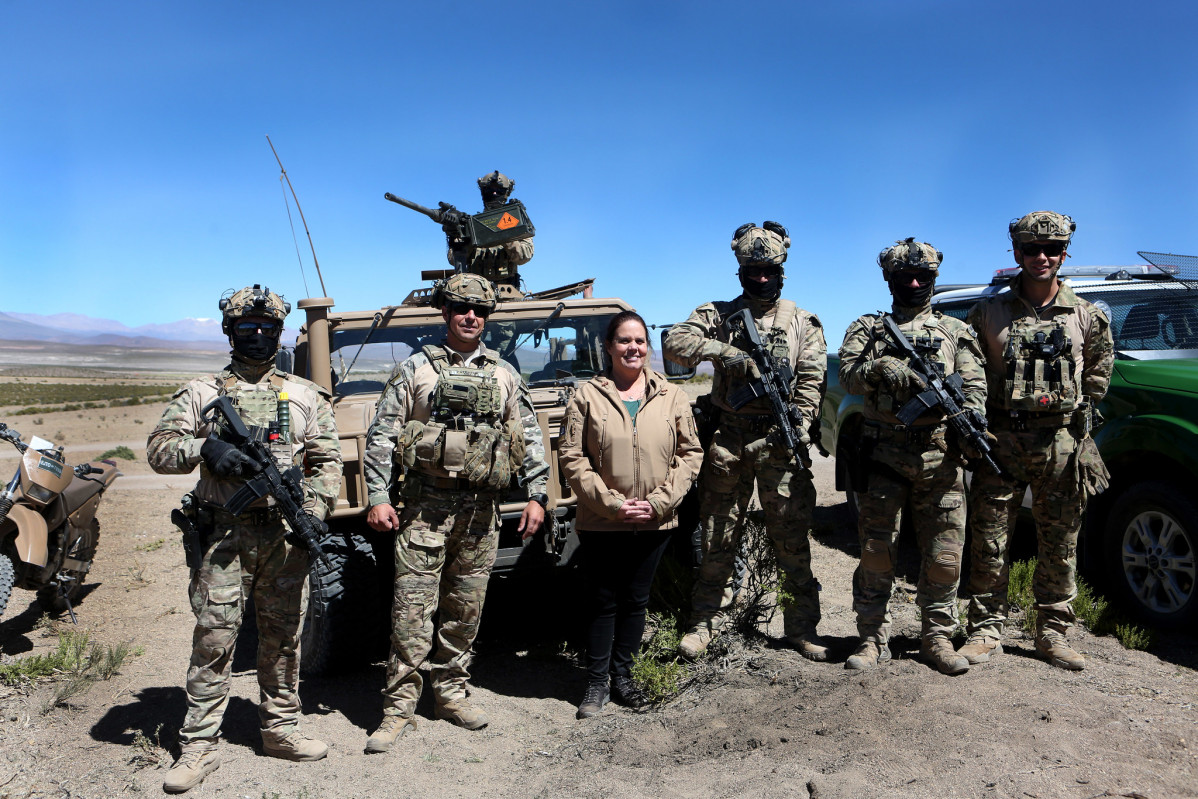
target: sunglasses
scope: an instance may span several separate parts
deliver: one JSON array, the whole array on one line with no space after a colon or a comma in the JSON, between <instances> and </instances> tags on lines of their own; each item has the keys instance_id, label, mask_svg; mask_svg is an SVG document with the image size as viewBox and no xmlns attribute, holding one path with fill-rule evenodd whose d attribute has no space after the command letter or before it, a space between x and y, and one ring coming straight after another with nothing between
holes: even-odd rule
<instances>
[{"instance_id":1,"label":"sunglasses","mask_svg":"<svg viewBox=\"0 0 1198 799\"><path fill-rule=\"evenodd\" d=\"M476 317L482 319L486 319L490 312L490 309L465 303L452 303L450 306L450 312L454 315L465 315L471 311L473 311Z\"/></svg>"},{"instance_id":2,"label":"sunglasses","mask_svg":"<svg viewBox=\"0 0 1198 799\"><path fill-rule=\"evenodd\" d=\"M1042 252L1048 257L1056 257L1061 255L1065 249L1065 245L1061 242L1032 242L1020 245L1020 252L1026 257L1036 257Z\"/></svg>"},{"instance_id":3,"label":"sunglasses","mask_svg":"<svg viewBox=\"0 0 1198 799\"><path fill-rule=\"evenodd\" d=\"M902 271L894 273L893 279L902 285L909 285L914 280L921 288L934 282L936 275L930 271L924 270L911 270L909 271Z\"/></svg>"},{"instance_id":4,"label":"sunglasses","mask_svg":"<svg viewBox=\"0 0 1198 799\"><path fill-rule=\"evenodd\" d=\"M759 278L763 276L768 277L775 276L780 273L780 268L776 265L746 265L741 268L746 278L754 279Z\"/></svg>"},{"instance_id":5,"label":"sunglasses","mask_svg":"<svg viewBox=\"0 0 1198 799\"><path fill-rule=\"evenodd\" d=\"M259 332L266 336L275 337L279 336L282 330L282 323L274 321L248 321L245 320L234 323L233 328L234 335L241 337L246 337L251 336Z\"/></svg>"}]
</instances>

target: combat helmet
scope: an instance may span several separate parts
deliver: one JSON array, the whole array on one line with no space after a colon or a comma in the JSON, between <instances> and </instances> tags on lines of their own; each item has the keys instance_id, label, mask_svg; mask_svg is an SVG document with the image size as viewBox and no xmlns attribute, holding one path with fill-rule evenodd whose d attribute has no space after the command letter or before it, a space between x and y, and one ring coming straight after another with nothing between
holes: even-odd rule
<instances>
[{"instance_id":1,"label":"combat helmet","mask_svg":"<svg viewBox=\"0 0 1198 799\"><path fill-rule=\"evenodd\" d=\"M740 265L776 265L780 267L787 260L787 250L791 243L787 230L780 224L766 220L760 228L754 223L747 223L741 226L735 231L731 246Z\"/></svg>"},{"instance_id":2,"label":"combat helmet","mask_svg":"<svg viewBox=\"0 0 1198 799\"><path fill-rule=\"evenodd\" d=\"M291 310L291 304L280 295L259 284L255 284L237 291L229 291L219 300L219 308L222 313L222 332L228 336L232 336L232 325L238 319L249 316L269 318L282 323Z\"/></svg>"},{"instance_id":3,"label":"combat helmet","mask_svg":"<svg viewBox=\"0 0 1198 799\"><path fill-rule=\"evenodd\" d=\"M490 207L506 203L514 187L514 181L497 170L480 177L477 181L485 206Z\"/></svg>"},{"instance_id":4,"label":"combat helmet","mask_svg":"<svg viewBox=\"0 0 1198 799\"><path fill-rule=\"evenodd\" d=\"M885 277L889 280L892 275L903 270L929 270L936 274L943 259L943 254L928 243L915 241L914 237L909 237L903 240L896 240L895 244L883 249L877 257L878 264L883 270Z\"/></svg>"},{"instance_id":5,"label":"combat helmet","mask_svg":"<svg viewBox=\"0 0 1198 799\"><path fill-rule=\"evenodd\" d=\"M1052 211L1035 211L1009 223L1009 237L1016 248L1023 244L1038 241L1060 241L1067 247L1076 228L1076 224L1071 217Z\"/></svg>"},{"instance_id":6,"label":"combat helmet","mask_svg":"<svg viewBox=\"0 0 1198 799\"><path fill-rule=\"evenodd\" d=\"M490 310L496 307L496 293L493 283L481 276L472 273L462 272L438 281L434 286L431 302L434 307L442 309L457 302Z\"/></svg>"}]
</instances>

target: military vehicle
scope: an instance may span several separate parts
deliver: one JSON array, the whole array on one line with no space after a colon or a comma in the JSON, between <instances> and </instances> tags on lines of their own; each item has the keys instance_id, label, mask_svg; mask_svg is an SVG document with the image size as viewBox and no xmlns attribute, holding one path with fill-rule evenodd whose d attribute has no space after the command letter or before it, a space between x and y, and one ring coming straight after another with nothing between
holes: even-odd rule
<instances>
[{"instance_id":1,"label":"military vehicle","mask_svg":"<svg viewBox=\"0 0 1198 799\"><path fill-rule=\"evenodd\" d=\"M367 431L391 369L425 344L441 342L445 327L440 311L430 305L432 286L411 291L399 305L364 311L337 311L332 297L304 298L296 306L307 315L293 350L281 351L279 366L330 389L344 462L344 478L323 545L332 562L313 568L311 598L302 638L304 673L321 675L341 665L386 655L393 581L393 534L376 533L365 524L367 492L363 470ZM498 306L487 320L483 341L512 364L528 383L546 448L550 474L546 520L539 534L525 543L515 528L529 495L515 479L501 502L502 524L495 574L567 564L578 542L575 532L576 499L559 471L556 454L560 422L575 385L603 371L604 337L610 318L632 307L620 299L592 298L592 279L554 289L525 294L511 285L498 286ZM421 276L431 282L452 270L431 270Z\"/></svg>"}]
</instances>

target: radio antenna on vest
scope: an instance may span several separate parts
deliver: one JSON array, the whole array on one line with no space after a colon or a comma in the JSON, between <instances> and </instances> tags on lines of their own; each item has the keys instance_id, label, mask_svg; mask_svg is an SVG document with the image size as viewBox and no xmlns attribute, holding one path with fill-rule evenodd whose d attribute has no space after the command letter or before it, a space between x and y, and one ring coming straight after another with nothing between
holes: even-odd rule
<instances>
[{"instance_id":1,"label":"radio antenna on vest","mask_svg":"<svg viewBox=\"0 0 1198 799\"><path fill-rule=\"evenodd\" d=\"M285 181L296 204L312 253L315 267L321 286L323 296L329 296L324 283L310 233L296 194L279 156L270 139L269 135L266 136L268 143L280 167L281 173L281 180ZM302 258L300 262L301 274L303 276ZM292 223L293 240L294 238L294 227ZM299 257L298 244L297 245L297 258ZM288 207L288 213L290 221L290 211ZM305 279L305 291L306 289L306 276ZM284 196L286 203L286 194Z\"/></svg>"}]
</instances>

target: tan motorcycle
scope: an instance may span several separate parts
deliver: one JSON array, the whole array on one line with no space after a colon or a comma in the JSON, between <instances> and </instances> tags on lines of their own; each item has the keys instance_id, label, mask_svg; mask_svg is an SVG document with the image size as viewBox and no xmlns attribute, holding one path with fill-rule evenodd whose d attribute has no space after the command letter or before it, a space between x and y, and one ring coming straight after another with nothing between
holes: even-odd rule
<instances>
[{"instance_id":1,"label":"tan motorcycle","mask_svg":"<svg viewBox=\"0 0 1198 799\"><path fill-rule=\"evenodd\" d=\"M104 460L71 467L66 463L62 448L35 436L27 445L18 432L0 422L0 439L12 444L21 455L14 475L0 493L0 617L4 612L14 586L36 591L40 604L48 610L68 613L74 622L73 602L79 595L96 553L100 525L94 516L104 492L120 474L114 461Z\"/></svg>"}]
</instances>

